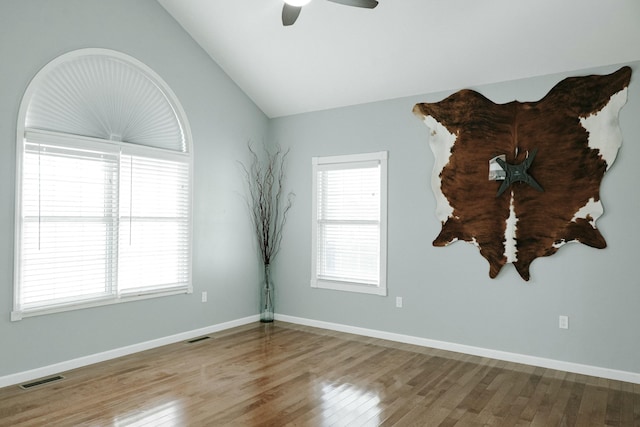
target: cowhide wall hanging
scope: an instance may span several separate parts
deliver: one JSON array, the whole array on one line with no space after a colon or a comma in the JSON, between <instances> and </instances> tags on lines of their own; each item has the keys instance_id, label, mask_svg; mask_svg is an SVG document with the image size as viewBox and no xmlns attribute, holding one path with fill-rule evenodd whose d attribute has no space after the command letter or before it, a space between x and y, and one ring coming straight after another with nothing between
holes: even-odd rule
<instances>
[{"instance_id":1,"label":"cowhide wall hanging","mask_svg":"<svg viewBox=\"0 0 640 427\"><path fill-rule=\"evenodd\" d=\"M567 242L578 242L597 248L605 248L607 243L595 225L603 210L598 189L604 174L614 161L622 141L617 115L626 101L631 69L625 66L613 74L568 78L560 82L540 101L496 104L475 91L462 90L437 103L418 103L412 111L430 128L429 142L435 157L432 185L436 200L436 214L443 226L433 245L445 246L458 240L474 243L490 264L489 277L494 278L506 263L513 263L522 278L528 281L530 264L538 257L552 255Z\"/></svg>"}]
</instances>

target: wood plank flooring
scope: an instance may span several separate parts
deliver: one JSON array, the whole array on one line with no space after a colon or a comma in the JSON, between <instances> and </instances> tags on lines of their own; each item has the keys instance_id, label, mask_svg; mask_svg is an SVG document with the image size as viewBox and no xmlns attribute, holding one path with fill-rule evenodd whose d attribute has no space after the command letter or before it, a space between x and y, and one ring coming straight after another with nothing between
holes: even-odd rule
<instances>
[{"instance_id":1,"label":"wood plank flooring","mask_svg":"<svg viewBox=\"0 0 640 427\"><path fill-rule=\"evenodd\" d=\"M24 390L16 386L0 389L0 426L284 426L640 426L640 386L631 384L391 342L279 322L271 324L252 324L210 335L209 339L193 343L178 343L63 373L64 380Z\"/></svg>"}]
</instances>

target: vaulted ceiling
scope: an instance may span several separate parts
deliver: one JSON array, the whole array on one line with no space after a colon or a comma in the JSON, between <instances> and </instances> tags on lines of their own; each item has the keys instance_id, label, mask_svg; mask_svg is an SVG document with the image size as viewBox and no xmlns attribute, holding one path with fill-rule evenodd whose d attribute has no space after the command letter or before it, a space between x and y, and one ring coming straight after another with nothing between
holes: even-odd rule
<instances>
[{"instance_id":1,"label":"vaulted ceiling","mask_svg":"<svg viewBox=\"0 0 640 427\"><path fill-rule=\"evenodd\" d=\"M313 0L305 7L294 26L284 27L281 22L282 0L157 0L270 118L444 90L453 90L489 83L640 60L640 0L380 0L377 8L371 10L345 6L323 0Z\"/></svg>"}]
</instances>

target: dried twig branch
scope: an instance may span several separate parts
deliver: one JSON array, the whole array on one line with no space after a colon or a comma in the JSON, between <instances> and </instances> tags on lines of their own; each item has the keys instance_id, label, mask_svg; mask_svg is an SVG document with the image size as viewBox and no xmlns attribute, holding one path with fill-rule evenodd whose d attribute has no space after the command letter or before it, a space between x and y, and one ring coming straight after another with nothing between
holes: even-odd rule
<instances>
[{"instance_id":1,"label":"dried twig branch","mask_svg":"<svg viewBox=\"0 0 640 427\"><path fill-rule=\"evenodd\" d=\"M286 223L288 214L293 204L295 195L292 191L284 195L285 167L285 161L290 149L283 151L281 147L277 145L272 152L264 145L264 157L262 159L249 141L248 146L251 157L249 164L240 162L243 169L245 178L248 188L248 193L245 199L249 210L263 264L268 266L280 250L282 238L282 231Z\"/></svg>"}]
</instances>

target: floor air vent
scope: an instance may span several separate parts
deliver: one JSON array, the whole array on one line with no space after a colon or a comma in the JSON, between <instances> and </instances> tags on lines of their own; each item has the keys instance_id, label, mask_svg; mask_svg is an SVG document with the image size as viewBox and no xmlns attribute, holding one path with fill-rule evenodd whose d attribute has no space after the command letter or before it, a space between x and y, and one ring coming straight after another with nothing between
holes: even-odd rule
<instances>
[{"instance_id":1,"label":"floor air vent","mask_svg":"<svg viewBox=\"0 0 640 427\"><path fill-rule=\"evenodd\" d=\"M187 341L187 343L194 343L205 340L211 338L208 336L202 336L204 337L195 338L191 340Z\"/></svg>"},{"instance_id":2,"label":"floor air vent","mask_svg":"<svg viewBox=\"0 0 640 427\"><path fill-rule=\"evenodd\" d=\"M61 380L65 378L65 377L59 375L55 375L57 376L54 376L42 379L28 383L20 385L20 388L25 389L29 389L38 386Z\"/></svg>"}]
</instances>

